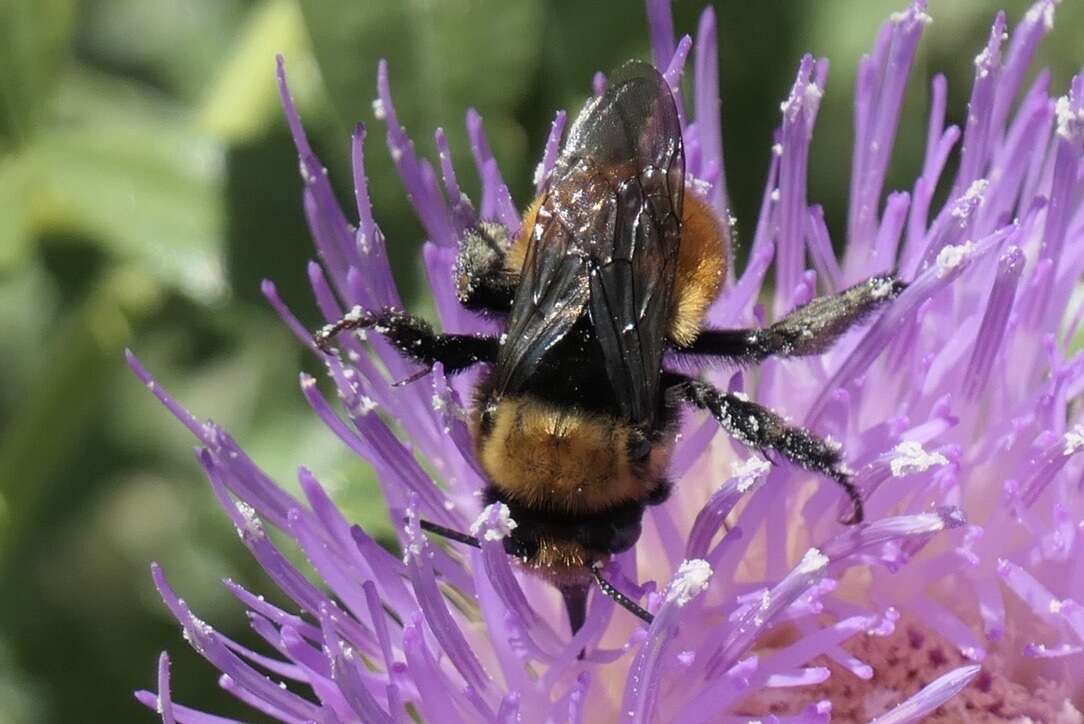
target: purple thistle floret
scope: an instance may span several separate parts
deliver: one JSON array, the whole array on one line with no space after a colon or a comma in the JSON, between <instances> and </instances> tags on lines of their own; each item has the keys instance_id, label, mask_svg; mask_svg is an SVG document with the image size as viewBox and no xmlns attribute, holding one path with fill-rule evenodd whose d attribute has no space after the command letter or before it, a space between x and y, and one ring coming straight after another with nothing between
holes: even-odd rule
<instances>
[{"instance_id":1,"label":"purple thistle floret","mask_svg":"<svg viewBox=\"0 0 1084 724\"><path fill-rule=\"evenodd\" d=\"M309 470L298 473L304 502L279 489L220 427L194 418L130 355L134 371L201 442L199 460L242 540L291 603L285 610L227 580L269 650L253 652L198 619L154 565L154 581L192 646L221 671L220 685L253 708L282 721L348 722L601 721L916 721L926 716L1080 722L1084 690L1084 425L1077 423L1084 384L1084 356L1072 352L1084 307L1068 303L1084 271L1084 74L1060 97L1052 97L1045 71L1025 89L1024 78L1039 42L1052 26L1056 0L1039 0L1009 36L1001 14L975 64L975 79L963 128L946 124L947 81L935 77L922 173L909 190L884 191L914 54L930 17L921 0L889 19L858 71L851 187L843 258L837 260L821 208L807 198L808 153L828 71L827 60L805 57L782 111L748 262L708 314L711 327L753 326L874 274L898 269L910 285L882 314L817 358L767 361L753 372L706 371L721 386L744 393L841 444L866 501L867 523L847 528L837 522L844 505L838 488L786 463L773 464L719 432L716 421L688 413L672 462L673 497L646 515L641 543L609 564L608 577L656 615L648 628L595 591L584 628L570 638L557 590L518 569L500 542L514 524L499 505L480 510L481 478L464 413L476 372L447 378L439 367L419 383L393 386L417 371L377 334L341 340L342 355L324 358L343 406L340 413L305 374L301 392L331 431L375 469L405 554L399 560L344 517ZM520 220L475 110L466 115L471 148L483 191L477 204L462 193L443 130L436 131L437 165L420 156L396 116L387 65L380 64L376 104L399 176L425 230L424 260L443 329L459 333L492 331L494 325L457 305L451 273L460 234L483 219L517 231ZM373 218L364 168L364 126L353 134L357 226L347 220L301 127L280 60L279 75L287 118L300 154L305 210L321 261L308 267L315 298L328 321L353 308L401 307L382 233ZM668 0L647 0L654 59L677 94L690 52L694 66L682 118L690 186L731 223L723 164L714 12L704 11L695 37L675 41ZM157 692L136 695L167 722L225 722L171 701L168 657L161 655ZM421 518L480 537L480 551L434 544L417 527ZM559 111L534 178L539 188L553 167L568 117ZM274 526L303 551L322 585L295 567L266 533ZM266 281L265 296L303 344L312 340ZM954 179L943 175L953 153L960 159ZM944 205L933 202L939 187L950 190Z\"/></svg>"}]
</instances>

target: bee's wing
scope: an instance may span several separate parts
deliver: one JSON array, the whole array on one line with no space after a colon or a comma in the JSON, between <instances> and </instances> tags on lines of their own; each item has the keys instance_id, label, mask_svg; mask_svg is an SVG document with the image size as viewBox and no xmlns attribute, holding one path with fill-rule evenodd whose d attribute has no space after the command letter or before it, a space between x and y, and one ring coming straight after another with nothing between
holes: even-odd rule
<instances>
[{"instance_id":1,"label":"bee's wing","mask_svg":"<svg viewBox=\"0 0 1084 724\"><path fill-rule=\"evenodd\" d=\"M680 127L672 94L662 76L650 65L633 61L612 77L607 93L589 103L574 123L537 215L507 333L497 364L497 386L503 392L516 391L538 367L544 353L569 332L586 307L604 357L608 376L627 419L635 424L650 422L657 406L658 387L680 237L680 224L684 176L684 159Z\"/></svg>"},{"instance_id":2,"label":"bee's wing","mask_svg":"<svg viewBox=\"0 0 1084 724\"><path fill-rule=\"evenodd\" d=\"M582 313L589 294L588 270L585 257L574 252L574 237L557 219L551 216L546 222L538 221L538 232L532 235L521 274L521 279L509 318L506 336L502 343L495 368L496 388L501 394L517 392L537 369L545 353L568 333ZM538 215L545 216L545 201Z\"/></svg>"},{"instance_id":3,"label":"bee's wing","mask_svg":"<svg viewBox=\"0 0 1084 724\"><path fill-rule=\"evenodd\" d=\"M609 248L593 254L589 313L606 362L607 371L627 419L636 424L650 424L656 414L661 367L672 303L672 293L679 249L684 183L684 158L681 131L674 100L666 81L649 65L631 62L611 79L611 90L602 97L594 113L576 126L570 148L604 148L610 153L605 162L627 172L616 179L615 216Z\"/></svg>"}]
</instances>

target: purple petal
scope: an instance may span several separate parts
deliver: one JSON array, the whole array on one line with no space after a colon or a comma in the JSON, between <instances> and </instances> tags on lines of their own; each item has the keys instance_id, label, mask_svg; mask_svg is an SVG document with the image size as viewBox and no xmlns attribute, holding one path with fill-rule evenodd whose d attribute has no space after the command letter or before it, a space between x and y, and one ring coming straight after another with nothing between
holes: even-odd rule
<instances>
[{"instance_id":1,"label":"purple petal","mask_svg":"<svg viewBox=\"0 0 1084 724\"><path fill-rule=\"evenodd\" d=\"M973 680L982 669L977 664L958 668L945 674L926 686L916 694L890 711L874 719L870 724L900 724L919 721L927 714L932 712L957 694Z\"/></svg>"},{"instance_id":2,"label":"purple petal","mask_svg":"<svg viewBox=\"0 0 1084 724\"><path fill-rule=\"evenodd\" d=\"M450 213L433 176L428 175L425 171L425 165L417 156L414 144L399 121L391 94L388 65L383 59L378 68L378 93L387 127L387 145L411 203L431 240L441 245L453 245L456 241Z\"/></svg>"}]
</instances>

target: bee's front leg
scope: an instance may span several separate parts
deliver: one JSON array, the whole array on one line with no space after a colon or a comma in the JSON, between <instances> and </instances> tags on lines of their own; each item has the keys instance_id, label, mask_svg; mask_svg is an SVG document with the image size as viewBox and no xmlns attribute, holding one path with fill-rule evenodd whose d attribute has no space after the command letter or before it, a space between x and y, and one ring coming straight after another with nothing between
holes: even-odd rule
<instances>
[{"instance_id":1,"label":"bee's front leg","mask_svg":"<svg viewBox=\"0 0 1084 724\"><path fill-rule=\"evenodd\" d=\"M496 337L458 334L437 334L425 320L400 310L388 309L373 311L355 307L340 320L321 329L314 335L314 342L324 353L331 353L333 340L341 333L355 330L372 329L386 337L400 353L429 369L438 362L442 364L445 372L451 374L465 369L475 364L495 362L499 345Z\"/></svg>"}]
</instances>

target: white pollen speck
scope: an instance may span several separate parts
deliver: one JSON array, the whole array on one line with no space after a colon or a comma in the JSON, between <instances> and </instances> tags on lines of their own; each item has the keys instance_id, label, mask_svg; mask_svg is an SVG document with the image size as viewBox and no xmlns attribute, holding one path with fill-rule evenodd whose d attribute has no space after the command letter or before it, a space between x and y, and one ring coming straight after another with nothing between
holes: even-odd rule
<instances>
[{"instance_id":1,"label":"white pollen speck","mask_svg":"<svg viewBox=\"0 0 1084 724\"><path fill-rule=\"evenodd\" d=\"M485 541L498 541L504 539L517 527L517 523L511 518L508 506L499 502L488 505L476 519L470 529L471 534L477 537L481 534Z\"/></svg>"},{"instance_id":2,"label":"white pollen speck","mask_svg":"<svg viewBox=\"0 0 1084 724\"><path fill-rule=\"evenodd\" d=\"M686 179L687 183L694 192L702 198L707 199L712 191L712 184L705 180L694 177L687 177Z\"/></svg>"},{"instance_id":3,"label":"white pollen speck","mask_svg":"<svg viewBox=\"0 0 1084 724\"><path fill-rule=\"evenodd\" d=\"M1073 454L1084 448L1084 425L1078 423L1072 429L1065 433L1064 438L1065 447L1064 448L1064 455L1068 456Z\"/></svg>"},{"instance_id":4,"label":"white pollen speck","mask_svg":"<svg viewBox=\"0 0 1084 724\"><path fill-rule=\"evenodd\" d=\"M734 478L738 478L737 488L739 492L747 492L756 482L764 477L771 470L771 464L763 458L753 456L739 464L732 466L732 474Z\"/></svg>"},{"instance_id":5,"label":"white pollen speck","mask_svg":"<svg viewBox=\"0 0 1084 724\"><path fill-rule=\"evenodd\" d=\"M239 527L237 533L243 538L246 532L256 537L262 537L264 533L262 523L253 507L242 501L237 501L237 509L244 521L243 528Z\"/></svg>"},{"instance_id":6,"label":"white pollen speck","mask_svg":"<svg viewBox=\"0 0 1084 724\"><path fill-rule=\"evenodd\" d=\"M544 174L544 166L542 162L539 162L536 166L534 171L532 180L535 186L539 186L543 180Z\"/></svg>"},{"instance_id":7,"label":"white pollen speck","mask_svg":"<svg viewBox=\"0 0 1084 724\"><path fill-rule=\"evenodd\" d=\"M402 560L404 564L408 564L413 560L419 559L424 550L425 542L424 537L421 533L417 520L417 514L413 507L409 507L405 512L406 523L403 529L405 538L407 543L404 548Z\"/></svg>"},{"instance_id":8,"label":"white pollen speck","mask_svg":"<svg viewBox=\"0 0 1084 724\"><path fill-rule=\"evenodd\" d=\"M1057 122L1057 135L1063 139L1071 141L1084 134L1084 106L1074 112L1072 98L1068 96L1062 96L1057 99L1055 107Z\"/></svg>"},{"instance_id":9,"label":"white pollen speck","mask_svg":"<svg viewBox=\"0 0 1084 724\"><path fill-rule=\"evenodd\" d=\"M970 185L965 193L954 203L952 211L952 216L961 220L966 220L983 201L985 196L985 193L989 185L989 181L985 179L977 179Z\"/></svg>"},{"instance_id":10,"label":"white pollen speck","mask_svg":"<svg viewBox=\"0 0 1084 724\"><path fill-rule=\"evenodd\" d=\"M812 573L825 568L831 560L817 548L810 548L803 557L796 570L801 574Z\"/></svg>"},{"instance_id":11,"label":"white pollen speck","mask_svg":"<svg viewBox=\"0 0 1084 724\"><path fill-rule=\"evenodd\" d=\"M771 191L770 197L772 202L779 202L781 195L780 189L776 188Z\"/></svg>"},{"instance_id":12,"label":"white pollen speck","mask_svg":"<svg viewBox=\"0 0 1084 724\"><path fill-rule=\"evenodd\" d=\"M375 98L371 104L373 112L375 118L382 121L386 119L386 110L382 98Z\"/></svg>"},{"instance_id":13,"label":"white pollen speck","mask_svg":"<svg viewBox=\"0 0 1084 724\"><path fill-rule=\"evenodd\" d=\"M1063 606L1063 601L1056 599L1052 599L1049 604L1049 609L1050 613L1055 614L1060 614L1062 610Z\"/></svg>"},{"instance_id":14,"label":"white pollen speck","mask_svg":"<svg viewBox=\"0 0 1084 724\"><path fill-rule=\"evenodd\" d=\"M674 603L678 606L683 606L706 589L713 574L713 570L707 561L699 559L683 561L670 584L666 594L666 600Z\"/></svg>"},{"instance_id":15,"label":"white pollen speck","mask_svg":"<svg viewBox=\"0 0 1084 724\"><path fill-rule=\"evenodd\" d=\"M873 299L880 300L887 298L893 291L894 286L892 280L888 278L881 278L872 282L870 293Z\"/></svg>"},{"instance_id":16,"label":"white pollen speck","mask_svg":"<svg viewBox=\"0 0 1084 724\"><path fill-rule=\"evenodd\" d=\"M890 462L890 467L894 477L902 477L906 475L923 472L935 466L948 465L948 459L942 454L938 452L929 452L924 449L921 443L914 441L903 441L894 448L894 456Z\"/></svg>"},{"instance_id":17,"label":"white pollen speck","mask_svg":"<svg viewBox=\"0 0 1084 724\"><path fill-rule=\"evenodd\" d=\"M974 57L974 62L980 78L984 78L988 76L994 63L996 51L988 45L979 54Z\"/></svg>"},{"instance_id":18,"label":"white pollen speck","mask_svg":"<svg viewBox=\"0 0 1084 724\"><path fill-rule=\"evenodd\" d=\"M357 407L358 410L361 415L366 415L378 408L378 403L374 400L366 395L362 395L359 399Z\"/></svg>"},{"instance_id":19,"label":"white pollen speck","mask_svg":"<svg viewBox=\"0 0 1084 724\"><path fill-rule=\"evenodd\" d=\"M913 6L906 10L893 13L890 16L890 21L897 24L910 20L916 21L924 25L929 25L932 21L932 17L928 14L920 10L917 7Z\"/></svg>"},{"instance_id":20,"label":"white pollen speck","mask_svg":"<svg viewBox=\"0 0 1084 724\"><path fill-rule=\"evenodd\" d=\"M946 246L939 252L936 261L938 269L937 274L939 278L946 276L968 259L974 251L975 247L974 242L968 241L962 244Z\"/></svg>"},{"instance_id":21,"label":"white pollen speck","mask_svg":"<svg viewBox=\"0 0 1084 724\"><path fill-rule=\"evenodd\" d=\"M299 171L302 178L305 183L308 184L315 182L315 177L310 172L308 166L303 157L299 162Z\"/></svg>"},{"instance_id":22,"label":"white pollen speck","mask_svg":"<svg viewBox=\"0 0 1084 724\"><path fill-rule=\"evenodd\" d=\"M775 143L772 147L772 151L774 155L778 157L782 157L784 152L784 146L780 143Z\"/></svg>"},{"instance_id":23,"label":"white pollen speck","mask_svg":"<svg viewBox=\"0 0 1084 724\"><path fill-rule=\"evenodd\" d=\"M431 401L432 409L437 412L441 412L447 408L447 404L444 398L437 394L433 394Z\"/></svg>"}]
</instances>

